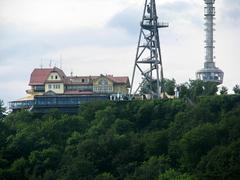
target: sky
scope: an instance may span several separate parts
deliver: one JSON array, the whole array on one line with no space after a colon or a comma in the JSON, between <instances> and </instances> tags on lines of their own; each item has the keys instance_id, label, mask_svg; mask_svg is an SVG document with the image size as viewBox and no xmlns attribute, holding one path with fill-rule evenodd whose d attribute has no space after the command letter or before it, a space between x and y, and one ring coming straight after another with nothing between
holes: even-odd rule
<instances>
[{"instance_id":1,"label":"sky","mask_svg":"<svg viewBox=\"0 0 240 180\"><path fill-rule=\"evenodd\" d=\"M131 78L134 64L141 19L144 4L144 0L41 0L0 0L0 99L3 99L6 105L10 101L26 96L25 90L30 88L28 86L30 75L34 68L55 66L61 67L68 76L72 71L74 75L88 75L111 74L115 76L127 75ZM160 30L160 36L164 74L165 78L176 79L177 83L182 83L186 82L190 79L195 79L195 72L203 67L205 53L204 46L205 35L204 28L204 0L156 0L157 6L157 13L160 21L169 22L169 28ZM240 53L239 49L240 35L240 1L236 0L216 0L216 30L214 34L216 42L215 46L216 66L225 71L224 84L231 90L233 86L240 83L239 73L240 61Z\"/></svg>"}]
</instances>

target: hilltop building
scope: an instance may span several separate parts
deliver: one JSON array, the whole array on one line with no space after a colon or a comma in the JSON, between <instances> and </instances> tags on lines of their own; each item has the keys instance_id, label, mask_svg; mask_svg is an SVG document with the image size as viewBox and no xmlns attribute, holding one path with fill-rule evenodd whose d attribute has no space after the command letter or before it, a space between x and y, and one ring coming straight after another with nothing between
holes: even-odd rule
<instances>
[{"instance_id":1,"label":"hilltop building","mask_svg":"<svg viewBox=\"0 0 240 180\"><path fill-rule=\"evenodd\" d=\"M37 110L41 109L41 112L46 110L46 108L59 108L68 111L73 107L78 108L81 103L98 100L123 100L127 96L130 86L129 79L127 76L115 77L112 75L88 76L67 76L60 68L55 67L53 68L46 68L34 69L31 75L29 85L31 88L25 91L28 95L28 96L19 100L10 102L10 107L12 110L25 109L33 109Z\"/></svg>"}]
</instances>

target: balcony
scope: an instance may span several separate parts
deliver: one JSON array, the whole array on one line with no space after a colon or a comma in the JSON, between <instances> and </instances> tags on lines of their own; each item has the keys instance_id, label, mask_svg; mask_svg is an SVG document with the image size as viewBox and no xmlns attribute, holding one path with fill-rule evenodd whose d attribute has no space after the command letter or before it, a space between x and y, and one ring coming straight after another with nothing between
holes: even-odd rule
<instances>
[{"instance_id":1,"label":"balcony","mask_svg":"<svg viewBox=\"0 0 240 180\"><path fill-rule=\"evenodd\" d=\"M145 21L141 22L141 27L144 29L149 30L153 30L155 27L155 25L149 22ZM159 23L157 23L157 28L164 28L169 27L169 23L163 22Z\"/></svg>"},{"instance_id":2,"label":"balcony","mask_svg":"<svg viewBox=\"0 0 240 180\"><path fill-rule=\"evenodd\" d=\"M23 109L30 109L34 104L34 100L27 100L23 101L15 101L9 102L9 108L13 110L17 110L20 109L18 110Z\"/></svg>"}]
</instances>

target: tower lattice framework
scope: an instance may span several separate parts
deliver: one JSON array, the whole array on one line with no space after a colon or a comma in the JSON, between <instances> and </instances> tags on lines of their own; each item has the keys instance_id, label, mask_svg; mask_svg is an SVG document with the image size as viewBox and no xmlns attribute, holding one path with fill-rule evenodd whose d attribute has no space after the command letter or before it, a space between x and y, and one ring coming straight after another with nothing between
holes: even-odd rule
<instances>
[{"instance_id":1,"label":"tower lattice framework","mask_svg":"<svg viewBox=\"0 0 240 180\"><path fill-rule=\"evenodd\" d=\"M159 23L158 20L155 0L145 0L144 10L142 19L141 24L140 32L135 61L132 79L131 84L130 95L134 95L139 92L144 85L144 87L152 97L156 98L160 98L162 92L164 95L163 74L163 67L161 53L159 35L158 28L164 28L168 27L168 23ZM141 82L138 86L134 87L134 83L136 83L137 78L135 73L140 73L141 78ZM134 88L134 93L133 91Z\"/></svg>"}]
</instances>

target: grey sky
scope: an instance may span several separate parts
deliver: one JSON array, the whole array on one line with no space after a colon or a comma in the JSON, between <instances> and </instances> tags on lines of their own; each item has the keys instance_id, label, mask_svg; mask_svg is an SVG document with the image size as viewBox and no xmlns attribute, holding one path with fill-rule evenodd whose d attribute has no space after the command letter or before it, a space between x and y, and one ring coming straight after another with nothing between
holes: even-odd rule
<instances>
[{"instance_id":1,"label":"grey sky","mask_svg":"<svg viewBox=\"0 0 240 180\"><path fill-rule=\"evenodd\" d=\"M28 83L30 74L34 68L40 67L41 62L45 67L49 67L50 59L54 59L52 65L60 65L60 55L62 59L63 70L69 75L72 70L75 75L98 75L101 73L105 74L124 75L131 77L139 31L139 24L143 8L144 0L54 0L0 0L0 99L4 99L5 102L25 96L25 90L29 88ZM178 84L195 78L195 72L203 66L204 54L204 28L203 9L204 5L203 0L157 0L159 19L170 23L170 27L160 31L160 36L165 73L166 78L175 78ZM231 89L235 84L240 83L239 75L240 57L239 45L240 39L240 1L232 0L217 0L216 3L216 30L215 34L216 44L216 63L225 73L224 85Z\"/></svg>"}]
</instances>

